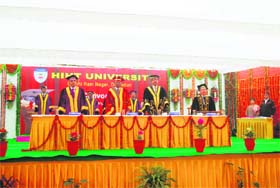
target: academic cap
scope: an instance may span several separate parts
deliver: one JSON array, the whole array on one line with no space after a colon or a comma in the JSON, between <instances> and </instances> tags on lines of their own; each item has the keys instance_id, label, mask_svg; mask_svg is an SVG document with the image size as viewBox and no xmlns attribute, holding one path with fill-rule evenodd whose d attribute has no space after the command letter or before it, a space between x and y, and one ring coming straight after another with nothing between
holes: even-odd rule
<instances>
[{"instance_id":1,"label":"academic cap","mask_svg":"<svg viewBox=\"0 0 280 188\"><path fill-rule=\"evenodd\" d=\"M201 84L197 86L198 90L202 89L200 88L204 86L207 90L208 88L206 84Z\"/></svg>"},{"instance_id":2,"label":"academic cap","mask_svg":"<svg viewBox=\"0 0 280 188\"><path fill-rule=\"evenodd\" d=\"M161 76L157 75L150 75L149 77L150 79L155 78L159 78Z\"/></svg>"},{"instance_id":3,"label":"academic cap","mask_svg":"<svg viewBox=\"0 0 280 188\"><path fill-rule=\"evenodd\" d=\"M68 80L72 78L74 78L78 80L78 77L75 75L73 74L65 78Z\"/></svg>"},{"instance_id":4,"label":"academic cap","mask_svg":"<svg viewBox=\"0 0 280 188\"><path fill-rule=\"evenodd\" d=\"M124 81L124 79L120 76L115 76L114 75L113 80L118 81Z\"/></svg>"},{"instance_id":5,"label":"academic cap","mask_svg":"<svg viewBox=\"0 0 280 188\"><path fill-rule=\"evenodd\" d=\"M134 93L138 93L137 92L136 90L132 90L129 92L130 94L134 92Z\"/></svg>"}]
</instances>

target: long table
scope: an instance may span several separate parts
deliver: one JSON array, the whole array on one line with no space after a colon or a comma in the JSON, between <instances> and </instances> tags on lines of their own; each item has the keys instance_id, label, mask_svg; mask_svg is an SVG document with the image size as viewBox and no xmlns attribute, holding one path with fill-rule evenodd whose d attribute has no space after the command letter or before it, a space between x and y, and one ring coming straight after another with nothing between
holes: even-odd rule
<instances>
[{"instance_id":1,"label":"long table","mask_svg":"<svg viewBox=\"0 0 280 188\"><path fill-rule=\"evenodd\" d=\"M273 120L272 118L268 118L262 117L264 118L237 118L237 137L242 138L244 138L245 133L247 128L252 128L255 133L255 138L259 138L272 139L273 137Z\"/></svg>"},{"instance_id":2,"label":"long table","mask_svg":"<svg viewBox=\"0 0 280 188\"><path fill-rule=\"evenodd\" d=\"M199 118L203 118L206 129L203 129L203 135L206 140L206 146L230 146L230 127L228 117L224 116L206 117L208 116L86 116L66 116L50 115L42 116L33 114L30 137L30 146L29 150L65 150L67 146L67 141L71 132L77 132L80 136L80 149L86 149L90 150L99 149L122 149L133 148L133 141L137 136L139 130L144 130L145 147L161 147L165 148L174 147L193 147L197 129L194 126Z\"/></svg>"}]
</instances>

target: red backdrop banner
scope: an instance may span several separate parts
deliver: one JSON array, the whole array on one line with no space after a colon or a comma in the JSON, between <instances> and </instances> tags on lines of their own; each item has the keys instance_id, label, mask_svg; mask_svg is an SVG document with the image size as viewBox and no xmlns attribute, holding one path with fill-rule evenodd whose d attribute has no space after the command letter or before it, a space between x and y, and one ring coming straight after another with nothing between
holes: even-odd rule
<instances>
[{"instance_id":1,"label":"red backdrop banner","mask_svg":"<svg viewBox=\"0 0 280 188\"><path fill-rule=\"evenodd\" d=\"M167 90L168 90L167 71L165 70L152 70L140 69L118 68L104 68L82 67L31 67L23 66L21 73L21 96L24 101L34 101L35 96L37 96L40 92L40 85L46 85L49 93L53 101L53 105L57 105L59 100L60 91L67 86L67 82L66 77L72 74L74 74L79 77L79 81L78 85L86 91L94 91L95 97L99 103L99 107L102 107L104 99L106 98L108 89L113 86L114 82L112 80L114 76L118 75L122 76L125 80L121 85L129 91L134 90L138 91L138 99L142 102L144 89L149 85L149 81L148 76L151 74L156 74L160 76L160 80L159 84ZM21 126L22 128L21 133L29 133L29 128L25 126ZM21 120L22 124L25 123Z\"/></svg>"},{"instance_id":2,"label":"red backdrop banner","mask_svg":"<svg viewBox=\"0 0 280 188\"><path fill-rule=\"evenodd\" d=\"M279 113L280 107L280 68L276 67L260 67L258 68L241 71L237 73L237 84L238 82L237 91L238 95L237 104L238 117L244 117L245 115L246 108L249 104L250 98L254 98L259 106L263 99L265 91L267 91L270 93L270 97L274 102L277 110L274 116L274 124L280 121L280 111Z\"/></svg>"}]
</instances>

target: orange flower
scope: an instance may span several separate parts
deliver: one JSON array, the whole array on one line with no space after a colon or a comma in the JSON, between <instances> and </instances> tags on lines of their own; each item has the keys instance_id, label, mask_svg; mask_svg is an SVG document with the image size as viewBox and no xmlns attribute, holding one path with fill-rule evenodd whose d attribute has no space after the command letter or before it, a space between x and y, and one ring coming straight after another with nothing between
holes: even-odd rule
<instances>
[{"instance_id":1,"label":"orange flower","mask_svg":"<svg viewBox=\"0 0 280 188\"><path fill-rule=\"evenodd\" d=\"M171 93L172 97L171 98L172 102L176 103L179 102L179 89L177 88L175 88L171 90Z\"/></svg>"},{"instance_id":2,"label":"orange flower","mask_svg":"<svg viewBox=\"0 0 280 188\"><path fill-rule=\"evenodd\" d=\"M7 132L5 128L1 128L0 131L2 133L3 133Z\"/></svg>"}]
</instances>

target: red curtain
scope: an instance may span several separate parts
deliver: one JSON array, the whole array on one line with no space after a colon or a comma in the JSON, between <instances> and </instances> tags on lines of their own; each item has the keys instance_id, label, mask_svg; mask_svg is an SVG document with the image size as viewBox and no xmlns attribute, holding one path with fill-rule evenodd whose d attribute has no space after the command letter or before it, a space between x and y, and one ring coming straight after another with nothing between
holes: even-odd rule
<instances>
[{"instance_id":1,"label":"red curtain","mask_svg":"<svg viewBox=\"0 0 280 188\"><path fill-rule=\"evenodd\" d=\"M265 90L265 79L264 77L260 77L258 78L254 78L252 79L251 90L252 92L251 97L255 99L257 104L261 104L261 102L262 102ZM248 103L249 105L249 101L248 99Z\"/></svg>"},{"instance_id":2,"label":"red curtain","mask_svg":"<svg viewBox=\"0 0 280 188\"><path fill-rule=\"evenodd\" d=\"M237 73L237 117L244 117L246 108L249 103L250 102L248 102L251 97L250 90L250 81L251 83L250 76L251 78L250 73L252 73L248 70L244 71L241 71Z\"/></svg>"},{"instance_id":3,"label":"red curtain","mask_svg":"<svg viewBox=\"0 0 280 188\"><path fill-rule=\"evenodd\" d=\"M276 108L276 112L273 117L274 126L275 125L278 123L280 126L280 67L279 70L278 75L273 76L269 76L268 79L268 86L270 89L270 96L273 101L274 101Z\"/></svg>"},{"instance_id":4,"label":"red curtain","mask_svg":"<svg viewBox=\"0 0 280 188\"><path fill-rule=\"evenodd\" d=\"M244 117L245 115L246 108L249 104L250 98L255 98L257 104L261 103L263 99L265 91L267 91L270 93L270 97L274 102L276 106L277 111L274 117L274 121L275 123L280 121L280 97L279 99L280 93L280 68L268 67L259 67L261 68L252 69L244 71L237 72L237 107L238 117Z\"/></svg>"}]
</instances>

